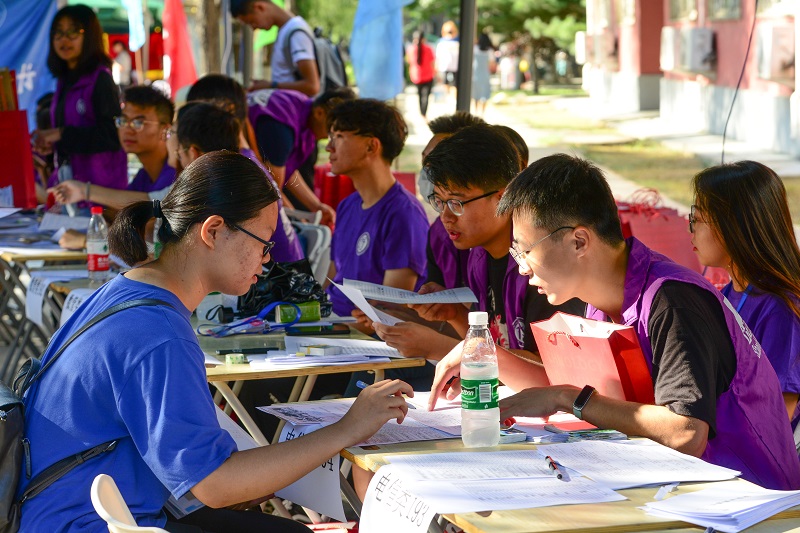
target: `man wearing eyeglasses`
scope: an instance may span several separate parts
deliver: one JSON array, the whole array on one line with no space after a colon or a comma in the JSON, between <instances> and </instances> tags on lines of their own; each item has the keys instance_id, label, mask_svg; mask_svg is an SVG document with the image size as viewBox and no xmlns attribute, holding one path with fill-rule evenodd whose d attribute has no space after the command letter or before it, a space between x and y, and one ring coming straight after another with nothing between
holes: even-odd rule
<instances>
[{"instance_id":1,"label":"man wearing eyeglasses","mask_svg":"<svg viewBox=\"0 0 800 533\"><path fill-rule=\"evenodd\" d=\"M149 86L135 86L127 89L124 94L124 103L120 115L115 118L119 140L125 152L135 154L143 166L128 185L126 191L71 180L60 183L53 190L57 203L71 203L86 200L112 208L119 209L133 202L148 199L151 194L157 199L163 198L176 178L176 171L169 161L167 146L167 136L173 120L174 108L172 103L164 94Z\"/></svg>"},{"instance_id":2,"label":"man wearing eyeglasses","mask_svg":"<svg viewBox=\"0 0 800 533\"><path fill-rule=\"evenodd\" d=\"M511 243L512 223L510 215L496 216L495 210L506 186L520 171L519 155L512 142L498 130L484 123L464 128L439 143L423 161L429 178L435 188L427 200L437 212L450 240L458 250L469 250L465 281L479 299L476 309L489 312L490 330L498 346L513 350L524 357L534 359L535 343L529 326L531 322L548 319L558 310L573 314L583 314L584 304L575 300L556 308L528 285L525 277L519 275L517 265L509 253ZM420 325L407 322L393 326L375 325L376 331L390 346L395 346L406 356L423 355L432 359L440 359L459 342ZM467 317L469 309L460 304L411 305L424 320L447 321L462 338L468 330ZM422 290L432 292L445 288L429 282Z\"/></svg>"},{"instance_id":3,"label":"man wearing eyeglasses","mask_svg":"<svg viewBox=\"0 0 800 533\"><path fill-rule=\"evenodd\" d=\"M742 473L743 478L769 489L800 489L800 466L778 379L757 341L727 300L704 277L643 246L637 239L623 240L616 204L602 172L592 164L562 153L537 160L510 183L496 211L514 218L514 254L529 282L554 305L578 296L588 303L587 317L633 326L654 381L655 405L612 399L597 393L589 382L583 389L569 385L548 386L544 370L498 349L500 379L519 393L500 402L501 416L547 416L557 411L570 412L594 425L652 439L666 446ZM430 402L432 407L440 395L451 395L459 386L456 379L461 352L455 349L438 365Z\"/></svg>"}]
</instances>

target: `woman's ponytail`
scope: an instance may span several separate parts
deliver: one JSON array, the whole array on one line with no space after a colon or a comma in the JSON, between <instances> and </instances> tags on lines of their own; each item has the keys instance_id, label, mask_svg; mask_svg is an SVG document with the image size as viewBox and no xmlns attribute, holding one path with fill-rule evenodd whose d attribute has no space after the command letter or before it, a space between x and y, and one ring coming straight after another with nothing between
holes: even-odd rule
<instances>
[{"instance_id":1,"label":"woman's ponytail","mask_svg":"<svg viewBox=\"0 0 800 533\"><path fill-rule=\"evenodd\" d=\"M127 206L119 212L109 230L109 248L111 252L119 257L128 265L134 265L148 259L148 252L145 237L145 228L149 220L154 217L154 206L152 201L140 201ZM162 230L164 225L162 222Z\"/></svg>"}]
</instances>

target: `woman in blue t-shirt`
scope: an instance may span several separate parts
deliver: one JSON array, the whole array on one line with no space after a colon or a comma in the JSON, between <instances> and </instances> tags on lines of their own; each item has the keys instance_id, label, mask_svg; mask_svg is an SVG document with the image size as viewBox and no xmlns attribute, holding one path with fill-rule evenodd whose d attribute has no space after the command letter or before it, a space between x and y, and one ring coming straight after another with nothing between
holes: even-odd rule
<instances>
[{"instance_id":1,"label":"woman in blue t-shirt","mask_svg":"<svg viewBox=\"0 0 800 533\"><path fill-rule=\"evenodd\" d=\"M96 291L54 336L43 362L87 321L111 306L134 299L149 298L165 301L167 305L131 308L115 314L77 338L50 369L30 389L26 398L26 436L30 440L31 476L64 458L115 439L117 447L76 467L23 505L21 531L105 531L105 523L94 511L89 497L91 482L99 472L112 475L139 526L156 526L172 531L308 531L302 524L256 512L232 511L229 506L261 500L305 475L346 447L365 440L390 419L403 420L407 407L400 393L414 395L410 387L401 381L384 381L365 389L340 422L289 442L239 452L231 436L220 427L206 380L203 355L188 318L207 293L245 294L270 259L271 239L277 224L277 190L264 186L265 174L256 163L239 154L223 151L207 153L186 167L163 202L137 202L121 210L109 233L110 250L131 265L147 260L147 248L142 237L145 225L154 217L162 218L159 235L163 248L159 258L115 278ZM207 506L177 521L163 509L169 495L178 498L190 493ZM23 474L19 490L23 492L30 478Z\"/></svg>"},{"instance_id":2,"label":"woman in blue t-shirt","mask_svg":"<svg viewBox=\"0 0 800 533\"><path fill-rule=\"evenodd\" d=\"M708 168L696 175L693 181L695 200L690 217L690 228L694 249L702 265L725 268L732 279L722 292L756 337L778 375L788 414L795 428L798 421L798 394L800 390L800 302L800 255L782 181L773 170L755 161L742 161Z\"/></svg>"}]
</instances>

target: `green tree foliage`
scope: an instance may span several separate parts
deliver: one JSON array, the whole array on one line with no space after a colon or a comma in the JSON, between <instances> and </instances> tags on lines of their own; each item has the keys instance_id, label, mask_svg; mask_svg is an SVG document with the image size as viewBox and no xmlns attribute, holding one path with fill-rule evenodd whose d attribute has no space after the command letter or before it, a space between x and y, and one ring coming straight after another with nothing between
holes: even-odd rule
<instances>
[{"instance_id":1,"label":"green tree foliage","mask_svg":"<svg viewBox=\"0 0 800 533\"><path fill-rule=\"evenodd\" d=\"M353 27L353 22L358 2L354 0L294 0L294 12L302 16L312 28L321 27L325 33L334 43L342 39L349 40Z\"/></svg>"}]
</instances>

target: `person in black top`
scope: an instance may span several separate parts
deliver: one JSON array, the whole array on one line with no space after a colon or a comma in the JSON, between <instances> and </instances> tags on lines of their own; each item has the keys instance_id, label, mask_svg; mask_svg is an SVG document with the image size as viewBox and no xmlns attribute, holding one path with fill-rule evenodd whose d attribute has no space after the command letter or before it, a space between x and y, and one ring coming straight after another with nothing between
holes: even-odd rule
<instances>
[{"instance_id":1,"label":"person in black top","mask_svg":"<svg viewBox=\"0 0 800 533\"><path fill-rule=\"evenodd\" d=\"M58 11L51 26L51 43L47 66L58 80L56 92L51 104L52 128L33 132L37 149L44 151L54 148L56 171L47 184L53 186L55 182L73 178L88 184L95 184L122 190L127 186L127 158L121 147L113 118L120 114L119 92L110 72L111 60L104 51L100 24L92 9L84 5L69 5Z\"/></svg>"}]
</instances>

